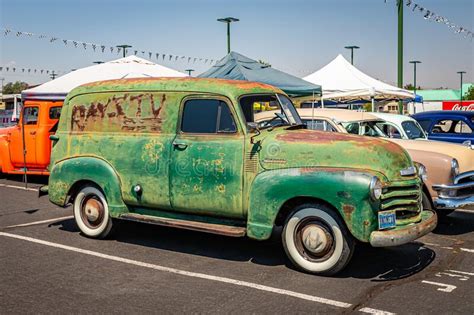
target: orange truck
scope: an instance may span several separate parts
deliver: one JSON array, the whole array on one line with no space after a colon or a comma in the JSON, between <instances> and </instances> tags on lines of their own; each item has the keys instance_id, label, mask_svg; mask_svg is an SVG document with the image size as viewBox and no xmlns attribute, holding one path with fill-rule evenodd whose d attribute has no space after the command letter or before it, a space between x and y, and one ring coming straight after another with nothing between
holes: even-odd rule
<instances>
[{"instance_id":1,"label":"orange truck","mask_svg":"<svg viewBox=\"0 0 474 315\"><path fill-rule=\"evenodd\" d=\"M49 175L47 168L50 162L50 156L52 143L48 136L54 133L54 129L59 117L63 102L61 101L44 101L26 100L22 109L18 124L14 126L0 129L0 173L15 174L23 174L26 167L26 173L33 175Z\"/></svg>"}]
</instances>

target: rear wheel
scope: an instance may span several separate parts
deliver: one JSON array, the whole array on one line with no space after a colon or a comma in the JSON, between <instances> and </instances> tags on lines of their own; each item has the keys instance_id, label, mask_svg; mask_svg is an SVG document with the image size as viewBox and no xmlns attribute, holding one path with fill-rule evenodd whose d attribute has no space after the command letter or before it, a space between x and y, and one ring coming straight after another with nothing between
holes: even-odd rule
<instances>
[{"instance_id":1,"label":"rear wheel","mask_svg":"<svg viewBox=\"0 0 474 315\"><path fill-rule=\"evenodd\" d=\"M349 262L354 251L354 240L347 229L344 223L335 211L328 206L310 203L302 205L296 208L286 221L282 234L282 240L285 251L288 257L295 266L304 271L315 274L324 275L332 275L337 273L343 269Z\"/></svg>"},{"instance_id":2,"label":"rear wheel","mask_svg":"<svg viewBox=\"0 0 474 315\"><path fill-rule=\"evenodd\" d=\"M82 233L89 237L101 239L106 237L110 232L112 228L112 220L109 215L108 205L105 197L101 190L92 185L86 185L81 188L74 198L73 206L75 221Z\"/></svg>"}]
</instances>

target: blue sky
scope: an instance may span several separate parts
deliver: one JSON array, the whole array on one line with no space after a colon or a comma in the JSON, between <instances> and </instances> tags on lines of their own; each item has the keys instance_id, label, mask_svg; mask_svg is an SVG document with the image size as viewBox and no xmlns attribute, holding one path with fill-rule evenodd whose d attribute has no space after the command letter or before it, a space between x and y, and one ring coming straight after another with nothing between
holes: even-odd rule
<instances>
[{"instance_id":1,"label":"blue sky","mask_svg":"<svg viewBox=\"0 0 474 315\"><path fill-rule=\"evenodd\" d=\"M397 79L397 18L395 0L326 0L317 1L285 0L239 0L229 1L205 0L201 1L183 0L168 1L156 0L0 0L1 27L54 36L61 38L108 45L127 43L140 50L169 54L218 59L226 54L226 34L225 25L216 21L218 17L235 16L241 21L232 25L232 49L255 59L262 59L271 63L273 67L301 77L311 73L328 63L340 53L349 59L349 52L344 46L352 44L362 47L355 54L355 65L368 74L389 83L395 83ZM425 88L447 87L457 88L459 84L458 70L467 70L465 81L474 81L474 42L456 34L445 25L427 21L421 15L405 8L405 83L412 83L413 73L409 60L417 59L423 62L417 69L417 83ZM48 40L30 39L1 33L0 65L21 68L53 69L65 71L90 65L95 60L107 61L118 58L117 54L94 52L89 49L66 47L60 42L51 44ZM457 24L474 31L474 0L417 0L416 2ZM41 83L50 79L45 75L1 72L6 81L22 80L32 83ZM163 62L160 58L160 63L181 71L190 67L196 69L196 73L205 71L210 66L201 63L173 62Z\"/></svg>"}]
</instances>

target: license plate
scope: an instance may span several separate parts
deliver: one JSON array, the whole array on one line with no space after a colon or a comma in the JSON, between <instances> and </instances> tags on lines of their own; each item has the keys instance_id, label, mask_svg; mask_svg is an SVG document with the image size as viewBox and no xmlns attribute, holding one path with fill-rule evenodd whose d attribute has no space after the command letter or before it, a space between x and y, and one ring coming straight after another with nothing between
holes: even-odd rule
<instances>
[{"instance_id":1,"label":"license plate","mask_svg":"<svg viewBox=\"0 0 474 315\"><path fill-rule=\"evenodd\" d=\"M382 230L391 228L396 226L396 218L395 211L385 211L383 212L379 212L378 214L379 230Z\"/></svg>"}]
</instances>

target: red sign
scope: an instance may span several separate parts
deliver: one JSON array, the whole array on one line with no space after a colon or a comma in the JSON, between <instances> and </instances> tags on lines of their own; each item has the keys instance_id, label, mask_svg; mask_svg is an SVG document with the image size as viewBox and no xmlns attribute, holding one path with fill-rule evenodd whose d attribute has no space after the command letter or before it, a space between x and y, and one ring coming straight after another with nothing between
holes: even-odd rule
<instances>
[{"instance_id":1,"label":"red sign","mask_svg":"<svg viewBox=\"0 0 474 315\"><path fill-rule=\"evenodd\" d=\"M455 110L470 111L474 111L474 100L467 101L463 100L462 103L462 107L460 101L447 101L442 103L442 109L445 110Z\"/></svg>"}]
</instances>

